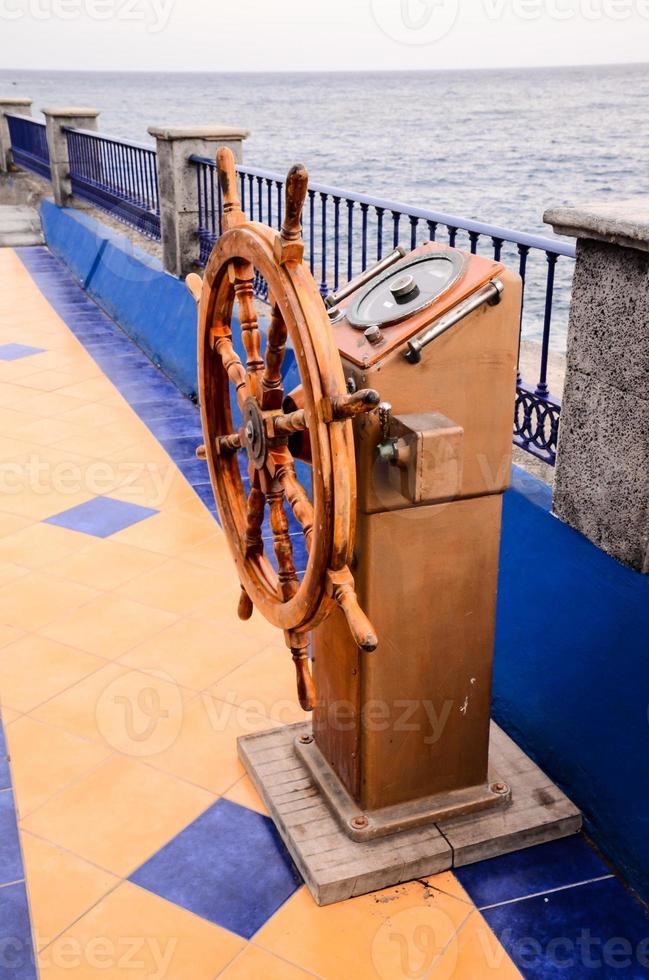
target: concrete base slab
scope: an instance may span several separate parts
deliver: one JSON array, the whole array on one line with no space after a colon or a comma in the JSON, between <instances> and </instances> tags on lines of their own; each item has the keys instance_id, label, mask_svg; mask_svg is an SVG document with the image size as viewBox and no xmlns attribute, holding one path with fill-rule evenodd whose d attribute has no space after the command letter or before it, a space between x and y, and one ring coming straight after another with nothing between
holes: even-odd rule
<instances>
[{"instance_id":1,"label":"concrete base slab","mask_svg":"<svg viewBox=\"0 0 649 980\"><path fill-rule=\"evenodd\" d=\"M31 207L20 205L5 205L0 207L0 247L17 247L43 244L44 240L39 216L37 210Z\"/></svg>"},{"instance_id":2,"label":"concrete base slab","mask_svg":"<svg viewBox=\"0 0 649 980\"><path fill-rule=\"evenodd\" d=\"M500 728L492 723L490 765L511 787L512 799L499 808L363 842L351 841L331 812L294 747L295 738L312 733L307 722L238 738L238 753L292 857L319 905L325 905L578 832L581 827L581 814L568 799Z\"/></svg>"}]
</instances>

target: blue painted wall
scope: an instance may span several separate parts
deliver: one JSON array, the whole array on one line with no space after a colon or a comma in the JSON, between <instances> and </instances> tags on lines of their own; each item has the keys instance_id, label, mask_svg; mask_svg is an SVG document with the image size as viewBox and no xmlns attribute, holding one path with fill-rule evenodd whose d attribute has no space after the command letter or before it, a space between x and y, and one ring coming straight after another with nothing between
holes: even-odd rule
<instances>
[{"instance_id":1,"label":"blue painted wall","mask_svg":"<svg viewBox=\"0 0 649 980\"><path fill-rule=\"evenodd\" d=\"M584 812L590 834L645 899L649 897L649 578L622 566L551 515L551 493L545 485L516 469L512 488L505 496L494 681L494 712L498 721L570 795ZM42 206L42 218L48 247L69 266L96 302L140 345L185 394L196 394L196 346L195 305L182 283L162 270L160 263L87 215L46 202ZM286 358L287 390L298 380L291 351Z\"/></svg>"},{"instance_id":2,"label":"blue painted wall","mask_svg":"<svg viewBox=\"0 0 649 980\"><path fill-rule=\"evenodd\" d=\"M649 901L649 578L620 564L550 514L551 496L549 488L516 468L512 488L505 494L498 609L493 711L500 724L524 747L584 811L589 832L637 891Z\"/></svg>"}]
</instances>

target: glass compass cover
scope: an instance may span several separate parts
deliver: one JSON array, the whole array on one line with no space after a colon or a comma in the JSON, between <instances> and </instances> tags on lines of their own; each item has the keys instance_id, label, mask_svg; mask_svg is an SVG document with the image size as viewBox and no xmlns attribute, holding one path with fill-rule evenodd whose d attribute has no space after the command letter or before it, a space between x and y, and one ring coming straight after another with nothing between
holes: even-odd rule
<instances>
[{"instance_id":1,"label":"glass compass cover","mask_svg":"<svg viewBox=\"0 0 649 980\"><path fill-rule=\"evenodd\" d=\"M429 305L452 286L462 274L465 261L462 254L451 250L428 253L399 264L370 283L353 302L346 312L348 322L359 329L374 325L386 326L404 319Z\"/></svg>"}]
</instances>

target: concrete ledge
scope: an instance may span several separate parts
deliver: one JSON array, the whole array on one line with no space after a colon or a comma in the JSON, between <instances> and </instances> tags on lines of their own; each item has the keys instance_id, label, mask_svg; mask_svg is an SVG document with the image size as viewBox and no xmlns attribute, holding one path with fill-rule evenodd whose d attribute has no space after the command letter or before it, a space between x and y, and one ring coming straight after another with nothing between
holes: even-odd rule
<instances>
[{"instance_id":1,"label":"concrete ledge","mask_svg":"<svg viewBox=\"0 0 649 980\"><path fill-rule=\"evenodd\" d=\"M206 124L208 125L184 126L150 126L147 131L152 136L159 139L172 140L201 139L206 140L233 139L238 140L245 139L249 136L250 130L219 124Z\"/></svg>"},{"instance_id":2,"label":"concrete ledge","mask_svg":"<svg viewBox=\"0 0 649 980\"><path fill-rule=\"evenodd\" d=\"M558 207L547 210L544 215L544 221L552 226L556 234L577 238L588 238L620 245L624 247L649 250L649 201L646 196L621 201L589 203L574 207Z\"/></svg>"},{"instance_id":3,"label":"concrete ledge","mask_svg":"<svg viewBox=\"0 0 649 980\"><path fill-rule=\"evenodd\" d=\"M87 117L98 117L101 111L94 108L72 106L70 107L44 107L41 111L46 115L54 117L82 116Z\"/></svg>"}]
</instances>

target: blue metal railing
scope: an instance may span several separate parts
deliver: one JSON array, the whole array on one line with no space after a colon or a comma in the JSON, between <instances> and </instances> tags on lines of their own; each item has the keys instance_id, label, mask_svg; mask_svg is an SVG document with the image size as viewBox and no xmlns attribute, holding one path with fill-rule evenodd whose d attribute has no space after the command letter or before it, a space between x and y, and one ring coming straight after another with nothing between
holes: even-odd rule
<instances>
[{"instance_id":1,"label":"blue metal railing","mask_svg":"<svg viewBox=\"0 0 649 980\"><path fill-rule=\"evenodd\" d=\"M13 161L16 165L36 173L46 178L50 179L49 151L46 136L46 128L44 123L25 116L7 113L6 117L11 141Z\"/></svg>"},{"instance_id":2,"label":"blue metal railing","mask_svg":"<svg viewBox=\"0 0 649 980\"><path fill-rule=\"evenodd\" d=\"M553 466L555 462L561 401L549 390L548 371L555 307L561 305L561 312L567 319L569 283L576 246L557 239L523 233L441 212L432 211L310 182L303 218L306 259L323 296L367 267L401 242L413 248L424 240L442 241L475 253L486 249L494 259L516 267L524 283L524 302L520 333L540 340L538 380L531 384L518 375L514 417L514 444ZM261 169L238 165L242 207L251 219L280 227L283 207L284 177ZM222 230L221 220L222 202L214 161L193 155L198 184L200 262L204 265ZM267 285L258 277L255 290L260 299L267 300Z\"/></svg>"},{"instance_id":3,"label":"blue metal railing","mask_svg":"<svg viewBox=\"0 0 649 980\"><path fill-rule=\"evenodd\" d=\"M72 193L91 202L152 239L160 240L160 211L156 151L150 147L142 144L113 139L92 131L66 127L70 165L70 172Z\"/></svg>"}]
</instances>

